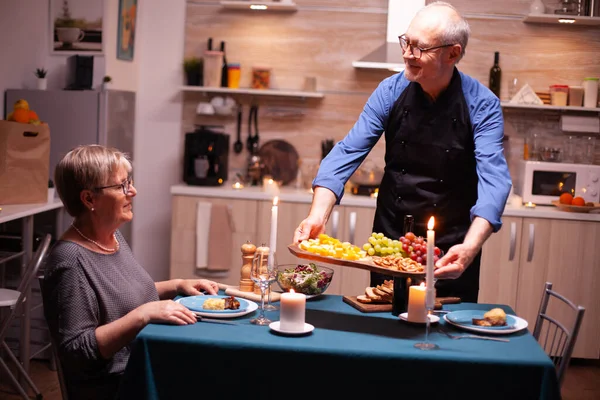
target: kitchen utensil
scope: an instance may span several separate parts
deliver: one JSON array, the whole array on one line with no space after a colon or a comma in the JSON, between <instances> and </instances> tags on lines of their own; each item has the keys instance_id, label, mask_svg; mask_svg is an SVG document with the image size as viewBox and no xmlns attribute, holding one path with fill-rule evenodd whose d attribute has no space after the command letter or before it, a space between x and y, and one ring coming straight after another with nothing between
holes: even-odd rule
<instances>
[{"instance_id":1,"label":"kitchen utensil","mask_svg":"<svg viewBox=\"0 0 600 400\"><path fill-rule=\"evenodd\" d=\"M274 181L278 182L282 185L286 185L293 181L296 177L298 172L298 164L299 156L294 146L284 140L272 140L265 143L258 152L261 162L264 166L264 174L271 175Z\"/></svg>"},{"instance_id":2,"label":"kitchen utensil","mask_svg":"<svg viewBox=\"0 0 600 400\"><path fill-rule=\"evenodd\" d=\"M234 144L234 152L237 154L241 153L243 149L243 144L241 140L241 135L242 113L242 106L238 107L236 132L237 132L236 140Z\"/></svg>"},{"instance_id":3,"label":"kitchen utensil","mask_svg":"<svg viewBox=\"0 0 600 400\"><path fill-rule=\"evenodd\" d=\"M246 145L248 150L251 154L256 154L258 150L259 137L258 128L258 106L252 105L250 108L248 119L248 136ZM254 136L252 131L253 125L254 123Z\"/></svg>"},{"instance_id":4,"label":"kitchen utensil","mask_svg":"<svg viewBox=\"0 0 600 400\"><path fill-rule=\"evenodd\" d=\"M234 325L238 325L238 323L236 322L222 320L216 319L207 318L200 315L196 314L197 321L200 322L215 323L219 324Z\"/></svg>"},{"instance_id":5,"label":"kitchen utensil","mask_svg":"<svg viewBox=\"0 0 600 400\"><path fill-rule=\"evenodd\" d=\"M444 334L445 335L449 338L454 340L465 339L474 339L494 341L501 342L508 342L511 340L507 339L497 338L493 337L489 337L471 334L464 334L458 335L452 334L448 332L440 326L439 325L438 328L439 332Z\"/></svg>"}]
</instances>

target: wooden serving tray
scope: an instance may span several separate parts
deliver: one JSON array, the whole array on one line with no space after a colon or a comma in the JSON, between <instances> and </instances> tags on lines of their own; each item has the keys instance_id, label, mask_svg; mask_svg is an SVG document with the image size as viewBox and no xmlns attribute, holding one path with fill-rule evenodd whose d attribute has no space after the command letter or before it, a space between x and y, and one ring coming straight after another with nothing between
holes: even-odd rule
<instances>
[{"instance_id":1,"label":"wooden serving tray","mask_svg":"<svg viewBox=\"0 0 600 400\"><path fill-rule=\"evenodd\" d=\"M378 266L374 264L370 256L363 259L354 261L335 258L328 256L322 256L300 249L297 244L288 245L289 251L297 257L308 260L325 263L341 266L361 269L379 273L389 276L396 277L418 277L422 278L425 276L425 272L415 273L394 270Z\"/></svg>"},{"instance_id":2,"label":"wooden serving tray","mask_svg":"<svg viewBox=\"0 0 600 400\"><path fill-rule=\"evenodd\" d=\"M343 301L351 306L364 313L387 312L392 312L392 303L362 303L357 300L357 296L343 296ZM461 302L461 299L456 297L441 297L435 299L434 309L439 310L443 308L443 304L457 304Z\"/></svg>"}]
</instances>

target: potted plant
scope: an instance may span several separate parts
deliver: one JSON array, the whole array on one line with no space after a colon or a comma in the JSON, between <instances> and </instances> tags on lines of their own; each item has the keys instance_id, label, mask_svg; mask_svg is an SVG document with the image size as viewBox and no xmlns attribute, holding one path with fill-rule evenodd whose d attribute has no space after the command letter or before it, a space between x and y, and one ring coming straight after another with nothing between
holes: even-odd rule
<instances>
[{"instance_id":1,"label":"potted plant","mask_svg":"<svg viewBox=\"0 0 600 400\"><path fill-rule=\"evenodd\" d=\"M46 90L47 88L47 81L46 76L48 71L42 68L37 68L35 72L34 73L37 78L37 88L40 90Z\"/></svg>"},{"instance_id":2,"label":"potted plant","mask_svg":"<svg viewBox=\"0 0 600 400\"><path fill-rule=\"evenodd\" d=\"M104 91L108 89L110 84L111 81L112 83L112 79L110 76L106 76L103 78L102 85L102 90Z\"/></svg>"},{"instance_id":3,"label":"potted plant","mask_svg":"<svg viewBox=\"0 0 600 400\"><path fill-rule=\"evenodd\" d=\"M184 69L186 76L187 85L192 86L201 86L202 82L202 75L203 60L200 58L194 57L184 59Z\"/></svg>"}]
</instances>

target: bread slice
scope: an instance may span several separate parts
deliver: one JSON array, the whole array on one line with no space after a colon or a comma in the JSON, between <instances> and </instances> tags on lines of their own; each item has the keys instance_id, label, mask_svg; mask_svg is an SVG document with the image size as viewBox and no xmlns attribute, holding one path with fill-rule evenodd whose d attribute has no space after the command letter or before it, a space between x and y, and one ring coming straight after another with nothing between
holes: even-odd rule
<instances>
[{"instance_id":1,"label":"bread slice","mask_svg":"<svg viewBox=\"0 0 600 400\"><path fill-rule=\"evenodd\" d=\"M378 285L377 288L383 292L391 296L393 296L393 288L391 289L387 287L384 285Z\"/></svg>"},{"instance_id":2,"label":"bread slice","mask_svg":"<svg viewBox=\"0 0 600 400\"><path fill-rule=\"evenodd\" d=\"M381 296L377 295L374 291L372 287L367 287L365 290L365 295L366 293L367 297L371 299L371 300L380 301L382 300Z\"/></svg>"},{"instance_id":3,"label":"bread slice","mask_svg":"<svg viewBox=\"0 0 600 400\"><path fill-rule=\"evenodd\" d=\"M361 303L372 303L372 300L370 299L365 295L361 295L357 296L357 301Z\"/></svg>"}]
</instances>

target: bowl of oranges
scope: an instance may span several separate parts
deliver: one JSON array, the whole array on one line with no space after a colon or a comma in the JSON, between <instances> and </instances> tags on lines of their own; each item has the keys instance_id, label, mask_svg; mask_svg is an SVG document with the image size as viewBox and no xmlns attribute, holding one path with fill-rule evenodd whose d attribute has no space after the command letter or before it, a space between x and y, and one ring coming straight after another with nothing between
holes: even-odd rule
<instances>
[{"instance_id":1,"label":"bowl of oranges","mask_svg":"<svg viewBox=\"0 0 600 400\"><path fill-rule=\"evenodd\" d=\"M552 201L552 204L559 208L559 209L563 211L572 212L587 213L594 210L600 209L600 203L586 202L584 198L580 196L574 196L570 193L562 193L558 200Z\"/></svg>"}]
</instances>

